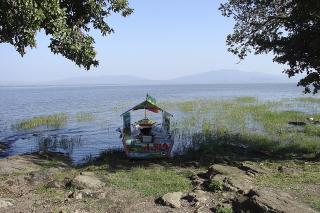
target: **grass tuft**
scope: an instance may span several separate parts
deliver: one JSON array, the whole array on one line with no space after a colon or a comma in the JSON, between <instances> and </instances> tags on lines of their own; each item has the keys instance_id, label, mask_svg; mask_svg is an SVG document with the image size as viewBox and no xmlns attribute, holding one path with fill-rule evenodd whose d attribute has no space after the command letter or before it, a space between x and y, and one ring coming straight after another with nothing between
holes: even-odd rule
<instances>
[{"instance_id":1,"label":"grass tuft","mask_svg":"<svg viewBox=\"0 0 320 213\"><path fill-rule=\"evenodd\" d=\"M208 186L208 190L212 191L213 192L221 191L223 190L223 186L222 183L216 180L211 180L211 181Z\"/></svg>"}]
</instances>

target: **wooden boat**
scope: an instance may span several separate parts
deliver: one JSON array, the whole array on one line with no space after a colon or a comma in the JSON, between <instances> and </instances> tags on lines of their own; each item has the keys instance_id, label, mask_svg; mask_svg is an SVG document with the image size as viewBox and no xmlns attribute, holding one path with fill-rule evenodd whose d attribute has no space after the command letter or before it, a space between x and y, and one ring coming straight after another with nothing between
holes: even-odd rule
<instances>
[{"instance_id":1,"label":"wooden boat","mask_svg":"<svg viewBox=\"0 0 320 213\"><path fill-rule=\"evenodd\" d=\"M121 136L123 145L126 155L130 158L149 158L170 157L171 152L174 142L173 138L170 132L170 119L172 115L156 105L156 99L146 94L146 100L130 109L122 114L123 120L123 128L119 130L121 132ZM144 110L144 118L138 121L131 125L131 112L137 110ZM157 122L153 121L147 117L147 111L150 111L154 113L162 113L162 123L157 124Z\"/></svg>"}]
</instances>

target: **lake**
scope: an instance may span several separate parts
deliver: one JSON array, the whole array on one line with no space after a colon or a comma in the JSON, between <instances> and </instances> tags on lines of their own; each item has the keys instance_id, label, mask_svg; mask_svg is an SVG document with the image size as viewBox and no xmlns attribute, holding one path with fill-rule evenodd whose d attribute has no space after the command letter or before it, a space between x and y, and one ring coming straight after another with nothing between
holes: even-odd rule
<instances>
[{"instance_id":1,"label":"lake","mask_svg":"<svg viewBox=\"0 0 320 213\"><path fill-rule=\"evenodd\" d=\"M96 156L103 151L107 149L122 149L119 137L119 133L114 131L123 124L120 114L127 109L144 100L146 93L156 97L158 102L195 99L230 99L241 96L252 96L258 98L258 100L277 100L289 98L304 97L303 89L297 87L293 84L271 84L225 85L221 84L219 85L173 85L151 86L74 86L20 87L0 87L0 143L4 143L9 145L8 149L1 153L2 157L10 155L14 155L36 151L38 148L39 137L53 136L54 137L77 138L78 143L71 147L70 155L74 162L80 162L90 156ZM31 131L18 131L13 126L17 121L34 117L34 116L55 114L60 112L67 113L69 117L67 125L59 129L50 129L44 128ZM79 112L89 112L93 114L95 119L89 122L76 122L75 115ZM178 114L180 112L172 112Z\"/></svg>"}]
</instances>

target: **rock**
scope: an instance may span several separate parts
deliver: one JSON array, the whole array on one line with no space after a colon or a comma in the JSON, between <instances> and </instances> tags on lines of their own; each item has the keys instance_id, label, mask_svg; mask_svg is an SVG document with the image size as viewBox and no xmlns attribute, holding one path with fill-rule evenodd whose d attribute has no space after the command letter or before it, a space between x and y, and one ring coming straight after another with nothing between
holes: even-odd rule
<instances>
[{"instance_id":1,"label":"rock","mask_svg":"<svg viewBox=\"0 0 320 213\"><path fill-rule=\"evenodd\" d=\"M75 191L70 191L67 196L69 197L67 198L73 198L78 199L89 198L102 199L106 198L107 195L106 192L102 191L92 191L88 189L83 189L85 190Z\"/></svg>"},{"instance_id":2,"label":"rock","mask_svg":"<svg viewBox=\"0 0 320 213\"><path fill-rule=\"evenodd\" d=\"M74 178L72 182L73 185L78 189L84 189L88 188L93 189L98 189L104 186L105 184L92 174L88 175L89 174L82 174L84 175L79 175Z\"/></svg>"},{"instance_id":3,"label":"rock","mask_svg":"<svg viewBox=\"0 0 320 213\"><path fill-rule=\"evenodd\" d=\"M212 211L205 206L200 206L193 212L198 213L211 213Z\"/></svg>"},{"instance_id":4,"label":"rock","mask_svg":"<svg viewBox=\"0 0 320 213\"><path fill-rule=\"evenodd\" d=\"M210 199L210 195L209 192L206 192L202 190L194 190L194 191L188 194L188 200L194 201L197 206L198 206L202 204L204 204Z\"/></svg>"},{"instance_id":5,"label":"rock","mask_svg":"<svg viewBox=\"0 0 320 213\"><path fill-rule=\"evenodd\" d=\"M83 198L83 193L80 191L70 191L67 195L68 198L74 198L78 200Z\"/></svg>"},{"instance_id":6,"label":"rock","mask_svg":"<svg viewBox=\"0 0 320 213\"><path fill-rule=\"evenodd\" d=\"M0 210L2 208L6 208L12 206L13 206L12 200L10 199L0 198Z\"/></svg>"},{"instance_id":7,"label":"rock","mask_svg":"<svg viewBox=\"0 0 320 213\"><path fill-rule=\"evenodd\" d=\"M191 181L194 188L197 189L201 189L203 184L205 181L206 180L202 178L197 174L193 174L190 178Z\"/></svg>"},{"instance_id":8,"label":"rock","mask_svg":"<svg viewBox=\"0 0 320 213\"><path fill-rule=\"evenodd\" d=\"M82 192L75 192L74 194L74 198L78 200L83 198L83 196Z\"/></svg>"},{"instance_id":9,"label":"rock","mask_svg":"<svg viewBox=\"0 0 320 213\"><path fill-rule=\"evenodd\" d=\"M218 182L219 182L223 185L223 189L237 192L241 194L247 194L250 190L254 188L254 184L251 176L247 175L246 172L236 167L232 166L216 164L211 166L210 166L208 170L208 173L213 181Z\"/></svg>"},{"instance_id":10,"label":"rock","mask_svg":"<svg viewBox=\"0 0 320 213\"><path fill-rule=\"evenodd\" d=\"M79 191L84 195L82 196L92 198L98 199L102 199L106 198L107 195L106 192L102 191L92 191L88 189L84 189L84 190Z\"/></svg>"},{"instance_id":11,"label":"rock","mask_svg":"<svg viewBox=\"0 0 320 213\"><path fill-rule=\"evenodd\" d=\"M291 175L294 174L301 172L301 170L297 168L293 168L286 166L279 166L278 169L279 172Z\"/></svg>"},{"instance_id":12,"label":"rock","mask_svg":"<svg viewBox=\"0 0 320 213\"><path fill-rule=\"evenodd\" d=\"M96 175L92 172L84 171L79 173L81 174L80 175L90 176L94 176Z\"/></svg>"},{"instance_id":13,"label":"rock","mask_svg":"<svg viewBox=\"0 0 320 213\"><path fill-rule=\"evenodd\" d=\"M76 192L72 191L70 191L67 193L67 197L70 198L74 198L74 193Z\"/></svg>"},{"instance_id":14,"label":"rock","mask_svg":"<svg viewBox=\"0 0 320 213\"><path fill-rule=\"evenodd\" d=\"M246 161L239 164L241 165L237 166L242 170L246 171L247 174L253 176L255 176L257 174L264 174L269 172L271 171L269 171L264 168L263 168L256 163L248 161Z\"/></svg>"},{"instance_id":15,"label":"rock","mask_svg":"<svg viewBox=\"0 0 320 213\"><path fill-rule=\"evenodd\" d=\"M48 188L56 188L60 189L65 187L65 184L59 181L54 180L49 182L46 184L47 189Z\"/></svg>"},{"instance_id":16,"label":"rock","mask_svg":"<svg viewBox=\"0 0 320 213\"><path fill-rule=\"evenodd\" d=\"M311 213L315 213L315 211L301 203L300 203L295 200L287 193L279 190L273 189L268 189L264 188L266 189L262 189L250 192L247 199L244 197L237 201L241 204L237 208L245 211L249 210L252 212L271 212L275 213L290 212L298 212Z\"/></svg>"},{"instance_id":17,"label":"rock","mask_svg":"<svg viewBox=\"0 0 320 213\"><path fill-rule=\"evenodd\" d=\"M161 197L161 200L164 205L169 206L173 208L181 208L181 198L183 197L184 193L180 192L171 192L173 193L168 193Z\"/></svg>"}]
</instances>

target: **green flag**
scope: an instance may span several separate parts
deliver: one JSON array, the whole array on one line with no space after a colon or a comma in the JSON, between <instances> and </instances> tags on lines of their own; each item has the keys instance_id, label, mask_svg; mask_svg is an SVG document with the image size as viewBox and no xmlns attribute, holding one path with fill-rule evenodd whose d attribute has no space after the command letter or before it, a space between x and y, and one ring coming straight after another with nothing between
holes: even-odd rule
<instances>
[{"instance_id":1,"label":"green flag","mask_svg":"<svg viewBox=\"0 0 320 213\"><path fill-rule=\"evenodd\" d=\"M146 96L146 100L152 104L156 105L156 99L148 94Z\"/></svg>"}]
</instances>

